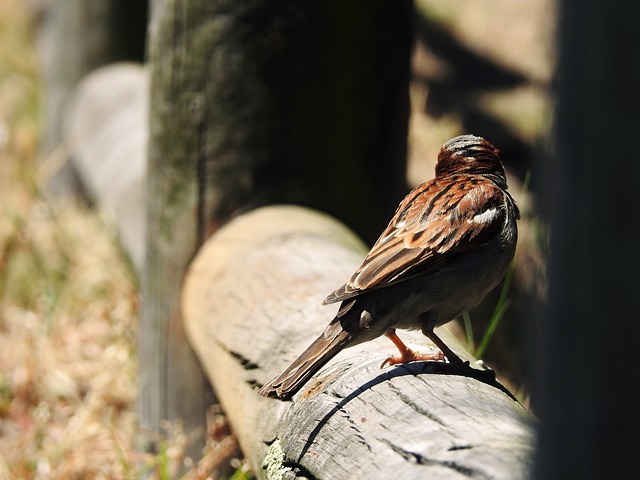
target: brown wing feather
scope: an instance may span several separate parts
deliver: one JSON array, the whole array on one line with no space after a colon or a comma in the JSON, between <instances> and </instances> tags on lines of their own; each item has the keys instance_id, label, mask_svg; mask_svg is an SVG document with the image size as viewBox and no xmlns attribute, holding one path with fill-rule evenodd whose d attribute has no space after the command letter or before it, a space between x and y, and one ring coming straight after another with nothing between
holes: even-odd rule
<instances>
[{"instance_id":1,"label":"brown wing feather","mask_svg":"<svg viewBox=\"0 0 640 480\"><path fill-rule=\"evenodd\" d=\"M482 177L454 176L435 179L416 188L402 201L390 223L349 281L326 298L324 304L334 303L355 297L365 291L379 288L405 280L418 273L423 274L442 268L451 254L458 253L477 247L499 233L505 217L505 193L491 181Z\"/></svg>"}]
</instances>

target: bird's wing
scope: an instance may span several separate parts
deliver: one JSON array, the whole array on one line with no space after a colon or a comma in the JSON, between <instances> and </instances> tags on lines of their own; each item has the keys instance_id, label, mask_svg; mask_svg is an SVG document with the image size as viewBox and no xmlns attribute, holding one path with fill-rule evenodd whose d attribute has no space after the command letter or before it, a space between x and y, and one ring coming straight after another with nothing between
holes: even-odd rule
<instances>
[{"instance_id":1,"label":"bird's wing","mask_svg":"<svg viewBox=\"0 0 640 480\"><path fill-rule=\"evenodd\" d=\"M402 201L390 223L349 281L326 298L324 304L339 302L356 296L364 292L405 280L417 274L427 274L442 267L452 255L473 249L499 234L506 215L505 198L506 194L492 181L480 176L454 176L435 179L416 188Z\"/></svg>"}]
</instances>

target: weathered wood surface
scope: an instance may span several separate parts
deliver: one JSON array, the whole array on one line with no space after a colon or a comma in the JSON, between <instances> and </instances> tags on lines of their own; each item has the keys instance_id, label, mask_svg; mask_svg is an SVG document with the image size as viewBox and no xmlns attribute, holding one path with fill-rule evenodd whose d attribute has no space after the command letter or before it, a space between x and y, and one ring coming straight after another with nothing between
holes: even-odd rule
<instances>
[{"instance_id":1,"label":"weathered wood surface","mask_svg":"<svg viewBox=\"0 0 640 480\"><path fill-rule=\"evenodd\" d=\"M251 205L290 203L311 206L338 217L373 242L406 192L406 142L408 131L409 103L408 91L412 37L412 3L408 0L375 0L307 2L273 2L266 0L243 2L164 0L155 8L149 49L152 75L151 110L152 136L151 159L157 151L176 178L193 157L199 164L191 174L198 176L201 198L199 207L201 238L239 209ZM175 180L178 189L190 180Z\"/></svg>"},{"instance_id":2,"label":"weathered wood surface","mask_svg":"<svg viewBox=\"0 0 640 480\"><path fill-rule=\"evenodd\" d=\"M344 226L323 215L297 207L278 206L259 209L236 217L206 242L188 271L183 290L182 306L188 334L247 456L259 478L421 478L495 478L514 479L527 478L532 445L531 417L518 403L500 389L476 379L452 373L449 365L420 362L381 370L378 366L395 348L384 338L342 351L291 403L262 398L256 394L257 388L281 370L321 332L338 307L320 306L323 297L347 279L362 259L366 249ZM423 349L433 348L420 333L400 333L409 343ZM455 344L445 330L445 341Z\"/></svg>"},{"instance_id":3,"label":"weathered wood surface","mask_svg":"<svg viewBox=\"0 0 640 480\"><path fill-rule=\"evenodd\" d=\"M73 93L71 102L67 105L65 137L69 139L71 159L83 185L101 210L105 211L116 226L120 241L138 273L143 273L146 227L146 190L148 130L148 73L142 65L133 63L117 63L96 70L83 79Z\"/></svg>"}]
</instances>

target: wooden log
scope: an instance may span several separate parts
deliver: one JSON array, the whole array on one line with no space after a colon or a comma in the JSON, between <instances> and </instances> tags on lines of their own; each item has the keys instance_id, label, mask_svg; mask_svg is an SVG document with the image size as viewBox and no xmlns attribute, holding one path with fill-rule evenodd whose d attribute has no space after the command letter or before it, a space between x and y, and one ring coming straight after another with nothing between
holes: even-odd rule
<instances>
[{"instance_id":1,"label":"wooden log","mask_svg":"<svg viewBox=\"0 0 640 480\"><path fill-rule=\"evenodd\" d=\"M76 171L84 187L102 211L106 213L116 226L120 241L139 275L142 273L145 255L146 213L146 189L148 129L148 74L142 65L133 63L117 63L96 70L83 79L75 90L67 108L65 137L69 138L71 158Z\"/></svg>"},{"instance_id":2,"label":"wooden log","mask_svg":"<svg viewBox=\"0 0 640 480\"><path fill-rule=\"evenodd\" d=\"M319 334L334 315L338 306L320 306L323 297L345 281L359 264L367 249L343 226L327 216L298 207L276 206L256 210L234 218L207 241L189 268L182 293L182 309L187 332L246 455L258 477L263 478L424 478L527 478L532 445L531 416L485 372L466 375L455 374L447 363L419 362L380 370L380 363L395 348L383 338L342 351L291 403L259 397L255 390L281 370ZM421 350L434 348L420 333L400 332L402 337ZM464 356L444 331L446 341Z\"/></svg>"}]
</instances>

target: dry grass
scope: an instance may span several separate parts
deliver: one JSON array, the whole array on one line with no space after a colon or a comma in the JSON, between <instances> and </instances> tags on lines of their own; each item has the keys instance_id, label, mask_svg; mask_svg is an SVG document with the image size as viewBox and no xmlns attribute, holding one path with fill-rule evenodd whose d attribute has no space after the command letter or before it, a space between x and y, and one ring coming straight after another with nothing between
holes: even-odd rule
<instances>
[{"instance_id":1,"label":"dry grass","mask_svg":"<svg viewBox=\"0 0 640 480\"><path fill-rule=\"evenodd\" d=\"M114 235L93 210L72 199L47 199L42 193L36 158L38 139L39 98L38 61L34 48L35 36L32 20L22 0L1 0L0 9L0 479L72 479L175 478L186 437L177 426L167 426L174 433L158 454L142 454L136 447L138 428L135 414L137 361L136 354L136 322L138 314L138 294L136 282L116 243ZM209 427L209 443L202 461L188 473L190 479L208 478L239 451L222 416L213 411Z\"/></svg>"},{"instance_id":2,"label":"dry grass","mask_svg":"<svg viewBox=\"0 0 640 480\"><path fill-rule=\"evenodd\" d=\"M0 324L1 413L0 469L11 478L124 478L129 464L139 460L124 453L132 451L136 425L132 407L135 398L134 323L137 307L136 288L99 222L86 210L71 204L51 205L36 197L22 212L13 202L25 193L4 191L2 200L3 210L0 241L4 249L3 284Z\"/></svg>"},{"instance_id":3,"label":"dry grass","mask_svg":"<svg viewBox=\"0 0 640 480\"><path fill-rule=\"evenodd\" d=\"M0 236L0 478L126 478L142 462L154 460L137 458L134 447L136 422L132 407L136 397L135 376L135 322L138 306L136 287L126 263L121 259L112 237L93 212L71 201L49 202L41 195L35 165L38 124L38 75L30 19L18 0L1 2L0 14Z\"/></svg>"}]
</instances>

